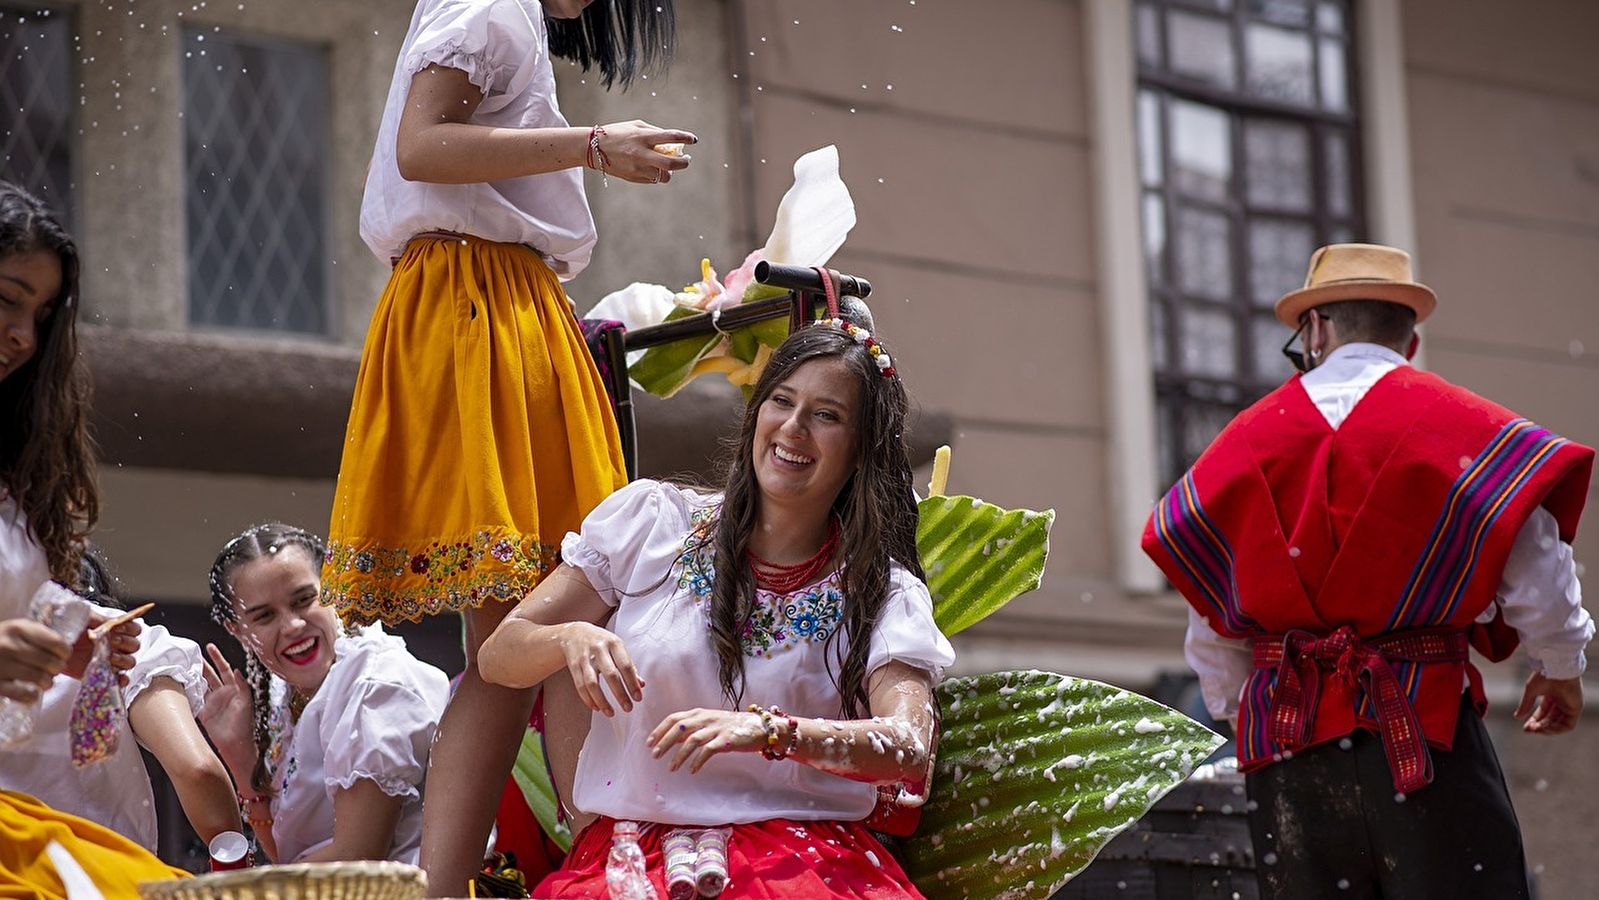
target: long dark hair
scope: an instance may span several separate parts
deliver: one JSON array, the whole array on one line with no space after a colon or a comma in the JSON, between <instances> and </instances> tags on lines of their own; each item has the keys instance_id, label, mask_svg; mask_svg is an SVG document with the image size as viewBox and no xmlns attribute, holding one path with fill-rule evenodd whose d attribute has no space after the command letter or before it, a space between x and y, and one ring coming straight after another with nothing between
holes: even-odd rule
<instances>
[{"instance_id":1,"label":"long dark hair","mask_svg":"<svg viewBox=\"0 0 1599 900\"><path fill-rule=\"evenodd\" d=\"M61 266L61 289L51 301L52 311L37 328L35 352L26 364L0 382L0 478L25 514L32 537L45 553L52 577L66 585L77 585L79 559L99 515L99 492L95 464L96 453L86 425L90 389L87 374L80 362L75 331L80 267L77 246L55 213L39 199L12 183L0 181L0 257L37 251L53 252Z\"/></svg>"},{"instance_id":2,"label":"long dark hair","mask_svg":"<svg viewBox=\"0 0 1599 900\"><path fill-rule=\"evenodd\" d=\"M265 523L246 530L225 544L210 570L209 583L211 598L210 613L212 620L225 626L230 622L238 624L236 597L231 584L232 573L242 564L276 554L286 547L300 547L307 553L313 570L319 570L323 560L324 544L320 538L300 528L280 523ZM251 693L253 717L253 736L257 751L256 763L251 775L251 788L262 795L269 791L271 775L266 763L270 740L269 725L271 698L271 675L251 646L240 640L246 656L246 673Z\"/></svg>"},{"instance_id":3,"label":"long dark hair","mask_svg":"<svg viewBox=\"0 0 1599 900\"><path fill-rule=\"evenodd\" d=\"M672 0L595 0L575 19L546 18L551 55L573 61L584 69L599 68L601 85L607 88L618 82L626 89L640 75L663 74L669 66L675 49L675 14Z\"/></svg>"},{"instance_id":4,"label":"long dark hair","mask_svg":"<svg viewBox=\"0 0 1599 900\"><path fill-rule=\"evenodd\" d=\"M753 613L754 581L745 554L759 514L760 493L753 467L752 450L760 407L802 364L819 359L843 360L860 387L855 427L858 468L834 500L833 509L841 524L839 543L844 560L841 579L844 626L829 637L830 658L842 658L839 671L831 673L841 693L841 712L848 718L858 717L869 707L866 679L869 644L888 596L891 559L922 579L915 541L918 516L905 437L908 398L898 376L884 377L865 347L836 327L815 324L795 332L777 349L754 388L727 465L724 499L713 536L715 577L710 604L712 638L724 694L736 704L741 700L745 654L739 638ZM840 656L834 644L842 630L848 643Z\"/></svg>"},{"instance_id":5,"label":"long dark hair","mask_svg":"<svg viewBox=\"0 0 1599 900\"><path fill-rule=\"evenodd\" d=\"M99 547L91 543L85 549L80 559L78 593L86 599L101 606L123 609L126 605L121 598L117 578Z\"/></svg>"}]
</instances>

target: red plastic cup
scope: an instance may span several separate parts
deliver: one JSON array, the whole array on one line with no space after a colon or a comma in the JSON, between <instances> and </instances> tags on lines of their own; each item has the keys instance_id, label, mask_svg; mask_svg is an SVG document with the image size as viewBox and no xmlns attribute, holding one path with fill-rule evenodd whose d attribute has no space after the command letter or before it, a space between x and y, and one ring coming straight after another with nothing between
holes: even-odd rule
<instances>
[{"instance_id":1,"label":"red plastic cup","mask_svg":"<svg viewBox=\"0 0 1599 900\"><path fill-rule=\"evenodd\" d=\"M228 831L216 835L209 844L210 868L212 872L241 869L253 866L253 861L249 841L244 834L234 831Z\"/></svg>"}]
</instances>

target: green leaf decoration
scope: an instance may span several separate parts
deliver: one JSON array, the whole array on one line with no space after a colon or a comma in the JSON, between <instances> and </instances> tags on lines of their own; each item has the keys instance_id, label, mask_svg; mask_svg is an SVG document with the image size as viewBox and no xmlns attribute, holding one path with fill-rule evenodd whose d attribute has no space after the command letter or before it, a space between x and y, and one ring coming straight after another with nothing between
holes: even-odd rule
<instances>
[{"instance_id":1,"label":"green leaf decoration","mask_svg":"<svg viewBox=\"0 0 1599 900\"><path fill-rule=\"evenodd\" d=\"M661 397L668 397L684 383L696 363L721 341L722 334L713 333L707 337L682 339L648 349L628 370L629 377L646 391ZM698 314L698 311L676 306L662 322L668 322Z\"/></svg>"},{"instance_id":2,"label":"green leaf decoration","mask_svg":"<svg viewBox=\"0 0 1599 900\"><path fill-rule=\"evenodd\" d=\"M528 728L524 733L520 748L513 767L512 774L528 805L545 833L564 851L569 850L573 836L569 826L559 816L555 790L549 772L541 735L534 728Z\"/></svg>"},{"instance_id":3,"label":"green leaf decoration","mask_svg":"<svg viewBox=\"0 0 1599 900\"><path fill-rule=\"evenodd\" d=\"M926 896L943 900L1043 900L1090 863L1103 845L1135 822L1222 743L1222 738L1180 713L1137 694L1100 682L1038 671L994 673L948 679L938 689L944 720L933 780L918 832L901 843L907 873Z\"/></svg>"},{"instance_id":4,"label":"green leaf decoration","mask_svg":"<svg viewBox=\"0 0 1599 900\"><path fill-rule=\"evenodd\" d=\"M1039 586L1048 552L1048 534L1055 515L1054 511L1010 510L967 496L929 496L920 501L917 545L934 605L935 621L946 636L953 635L982 620L1018 596Z\"/></svg>"},{"instance_id":5,"label":"green leaf decoration","mask_svg":"<svg viewBox=\"0 0 1599 900\"><path fill-rule=\"evenodd\" d=\"M753 362L758 351L759 343L754 327L746 327L733 330L729 335L729 354L746 363ZM786 336L786 323L784 332Z\"/></svg>"},{"instance_id":6,"label":"green leaf decoration","mask_svg":"<svg viewBox=\"0 0 1599 900\"><path fill-rule=\"evenodd\" d=\"M747 331L759 342L775 349L786 339L789 333L789 323L787 318L778 318L755 323L747 327Z\"/></svg>"}]
</instances>

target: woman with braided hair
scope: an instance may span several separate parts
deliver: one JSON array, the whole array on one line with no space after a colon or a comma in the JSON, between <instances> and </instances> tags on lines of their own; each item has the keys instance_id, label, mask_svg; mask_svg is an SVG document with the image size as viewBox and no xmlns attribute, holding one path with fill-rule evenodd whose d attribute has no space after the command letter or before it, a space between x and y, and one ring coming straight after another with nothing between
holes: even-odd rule
<instances>
[{"instance_id":1,"label":"woman with braided hair","mask_svg":"<svg viewBox=\"0 0 1599 900\"><path fill-rule=\"evenodd\" d=\"M725 898L918 898L919 894L865 825L881 785L919 781L931 765L936 714L931 690L954 653L935 625L915 546L917 514L904 435L908 398L884 348L859 324L832 318L797 331L776 352L752 392L722 490L700 490L641 479L609 497L562 544L563 565L529 594L485 643L480 661L487 680L516 688L566 671L593 715L570 793L579 811L600 816L577 836L563 869L545 879L535 896L605 898L604 865L615 822L637 820L649 875L664 896L668 850L681 847L681 833L727 828Z\"/></svg>"},{"instance_id":2,"label":"woman with braided hair","mask_svg":"<svg viewBox=\"0 0 1599 900\"><path fill-rule=\"evenodd\" d=\"M224 545L210 572L211 614L244 647L246 670L235 670L214 645L208 645L207 681L210 687L200 718L233 778L248 820L264 852L275 863L387 858L416 863L421 839L422 787L430 746L449 691L446 675L409 654L402 640L375 626L345 631L334 610L319 603L322 541L301 528L275 523L250 528Z\"/></svg>"}]
</instances>

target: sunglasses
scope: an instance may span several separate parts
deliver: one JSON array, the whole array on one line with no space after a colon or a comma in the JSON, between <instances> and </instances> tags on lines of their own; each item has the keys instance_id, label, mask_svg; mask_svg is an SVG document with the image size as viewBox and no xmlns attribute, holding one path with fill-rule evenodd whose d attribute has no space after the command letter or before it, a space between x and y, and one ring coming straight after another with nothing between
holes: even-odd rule
<instances>
[{"instance_id":1,"label":"sunglasses","mask_svg":"<svg viewBox=\"0 0 1599 900\"><path fill-rule=\"evenodd\" d=\"M1308 373L1311 369L1304 352L1295 348L1295 344L1299 341L1312 319L1320 314L1311 309L1302 317L1299 327L1290 337L1281 349L1282 354L1287 358L1296 370L1302 373Z\"/></svg>"}]
</instances>

